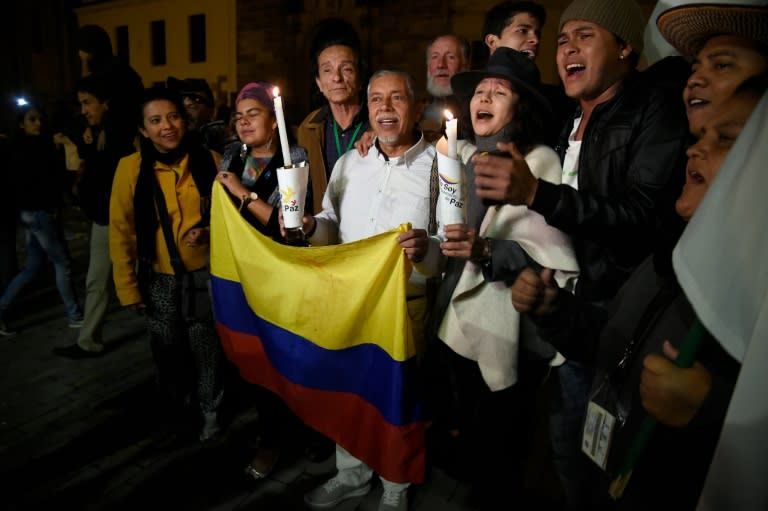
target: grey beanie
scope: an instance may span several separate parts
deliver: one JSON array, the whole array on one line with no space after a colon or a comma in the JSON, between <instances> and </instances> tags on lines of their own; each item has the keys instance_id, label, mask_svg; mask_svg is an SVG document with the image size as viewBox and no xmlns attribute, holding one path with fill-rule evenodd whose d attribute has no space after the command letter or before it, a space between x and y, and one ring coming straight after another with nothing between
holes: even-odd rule
<instances>
[{"instance_id":1,"label":"grey beanie","mask_svg":"<svg viewBox=\"0 0 768 511\"><path fill-rule=\"evenodd\" d=\"M560 19L559 30L569 20L585 20L596 24L609 31L631 45L636 55L641 55L643 50L646 20L640 7L635 0L574 0L563 12Z\"/></svg>"}]
</instances>

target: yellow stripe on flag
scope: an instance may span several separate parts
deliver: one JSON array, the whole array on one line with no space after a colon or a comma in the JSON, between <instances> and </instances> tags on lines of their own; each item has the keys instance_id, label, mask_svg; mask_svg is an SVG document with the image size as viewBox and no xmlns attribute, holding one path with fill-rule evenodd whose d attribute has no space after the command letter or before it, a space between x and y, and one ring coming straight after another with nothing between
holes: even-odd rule
<instances>
[{"instance_id":1,"label":"yellow stripe on flag","mask_svg":"<svg viewBox=\"0 0 768 511\"><path fill-rule=\"evenodd\" d=\"M211 218L211 271L214 276L241 283L249 306L257 316L327 349L336 350L367 343L377 344L395 360L404 361L414 355L415 351L406 304L406 284L412 267L395 238L410 227L405 225L373 237L347 244L307 248L282 245L262 235L244 220L217 181L214 185Z\"/></svg>"}]
</instances>

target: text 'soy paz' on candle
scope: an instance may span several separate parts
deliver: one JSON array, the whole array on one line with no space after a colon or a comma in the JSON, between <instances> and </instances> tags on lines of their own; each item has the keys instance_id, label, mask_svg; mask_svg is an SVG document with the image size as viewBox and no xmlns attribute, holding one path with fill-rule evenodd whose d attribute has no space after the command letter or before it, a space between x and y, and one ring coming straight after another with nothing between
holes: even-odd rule
<instances>
[{"instance_id":1,"label":"text 'soy paz' on candle","mask_svg":"<svg viewBox=\"0 0 768 511\"><path fill-rule=\"evenodd\" d=\"M274 109L278 125L278 129L281 145L283 157L284 167L288 168L292 166L290 155L290 151L284 115L282 100L279 89L278 87L274 87L273 91L274 99Z\"/></svg>"}]
</instances>

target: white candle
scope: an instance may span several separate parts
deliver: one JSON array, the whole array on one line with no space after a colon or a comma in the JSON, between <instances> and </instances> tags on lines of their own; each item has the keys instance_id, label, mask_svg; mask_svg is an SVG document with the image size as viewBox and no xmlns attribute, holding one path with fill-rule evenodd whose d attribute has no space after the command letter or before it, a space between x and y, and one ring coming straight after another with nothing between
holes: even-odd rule
<instances>
[{"instance_id":1,"label":"white candle","mask_svg":"<svg viewBox=\"0 0 768 511\"><path fill-rule=\"evenodd\" d=\"M278 130L282 149L284 164L285 167L291 167L292 163L290 157L290 151L284 115L282 101L278 87L273 88L274 102L274 107L278 125Z\"/></svg>"},{"instance_id":2,"label":"white candle","mask_svg":"<svg viewBox=\"0 0 768 511\"><path fill-rule=\"evenodd\" d=\"M450 111L446 109L444 112L446 119L446 135L448 147L448 152L447 156L451 158L457 158L457 120Z\"/></svg>"}]
</instances>

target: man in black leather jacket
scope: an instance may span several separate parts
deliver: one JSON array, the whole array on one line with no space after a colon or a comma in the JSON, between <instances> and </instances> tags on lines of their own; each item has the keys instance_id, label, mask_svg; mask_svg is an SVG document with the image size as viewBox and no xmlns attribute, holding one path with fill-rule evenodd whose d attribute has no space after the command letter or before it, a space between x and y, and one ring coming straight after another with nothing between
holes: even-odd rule
<instances>
[{"instance_id":1,"label":"man in black leather jacket","mask_svg":"<svg viewBox=\"0 0 768 511\"><path fill-rule=\"evenodd\" d=\"M543 215L549 224L571 235L581 272L575 290L575 294L590 302L601 303L611 298L637 265L653 250L655 233L663 217L673 214L673 203L680 190L688 132L681 96L684 78L679 84L655 80L660 75L650 70L640 74L635 70L643 43L644 18L635 0L575 0L564 11L560 21L557 56L558 70L568 96L579 101L577 111L564 128L557 149L563 160L563 184L555 185L535 178L513 146L500 144L498 149L508 152L512 158L487 155L475 157L477 194L486 200L525 205ZM581 426L591 379L590 368L568 360L556 370L561 384L554 397L558 405L552 417L552 439L555 465L563 484L570 509L583 506L581 474L576 461L579 457Z\"/></svg>"}]
</instances>

